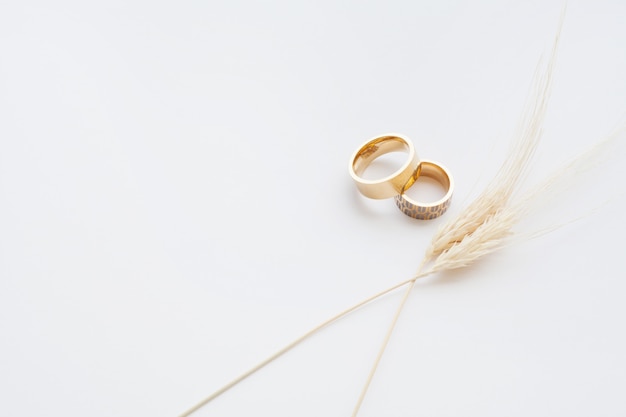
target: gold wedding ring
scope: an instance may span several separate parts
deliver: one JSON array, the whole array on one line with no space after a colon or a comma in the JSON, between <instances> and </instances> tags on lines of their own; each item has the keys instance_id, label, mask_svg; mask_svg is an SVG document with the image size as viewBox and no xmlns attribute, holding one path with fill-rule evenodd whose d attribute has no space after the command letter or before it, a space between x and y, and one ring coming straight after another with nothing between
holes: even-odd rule
<instances>
[{"instance_id":1,"label":"gold wedding ring","mask_svg":"<svg viewBox=\"0 0 626 417\"><path fill-rule=\"evenodd\" d=\"M359 191L367 197L375 199L383 199L393 197L402 194L409 182L412 184L419 176L420 168L420 162L413 145L409 139L399 134L386 134L375 138L367 142L356 151L350 161L349 170L352 177L356 184ZM374 160L380 156L395 151L406 151L408 154L408 159L396 172L384 178L375 180L367 180L361 177L363 173L370 164Z\"/></svg>"},{"instance_id":2,"label":"gold wedding ring","mask_svg":"<svg viewBox=\"0 0 626 417\"><path fill-rule=\"evenodd\" d=\"M425 160L420 163L421 171L420 175L431 178L441 184L447 193L440 200L430 203L426 203L414 201L403 192L395 196L394 200L398 208L406 215L416 219L427 220L436 218L444 214L450 204L454 186L453 179L448 170L442 165L432 161ZM411 178L404 189L408 190L413 185L416 179Z\"/></svg>"}]
</instances>

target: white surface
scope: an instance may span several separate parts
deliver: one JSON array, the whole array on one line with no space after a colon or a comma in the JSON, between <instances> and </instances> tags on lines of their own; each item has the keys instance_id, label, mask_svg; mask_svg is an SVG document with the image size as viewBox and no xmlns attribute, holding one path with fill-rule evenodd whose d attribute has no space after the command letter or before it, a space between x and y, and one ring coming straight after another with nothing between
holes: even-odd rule
<instances>
[{"instance_id":1,"label":"white surface","mask_svg":"<svg viewBox=\"0 0 626 417\"><path fill-rule=\"evenodd\" d=\"M412 275L432 234L487 183L504 157L539 57L549 50L563 3L557 2L330 2L39 2L2 3L0 16L0 414L8 416L174 416L321 321L360 300ZM584 219L541 238L512 246L468 269L421 282L411 296L359 416L626 416L625 267L624 263L625 153L618 153L566 195L550 216L527 219L523 232L585 215ZM337 323L198 412L197 416L349 416L402 292L396 292ZM622 118L626 105L626 6L623 1L571 1L568 6L545 131L531 180L549 175L552 161L564 161L604 136ZM366 139L392 130L411 136L421 157L443 161L455 175L456 192L450 212L435 222L412 221L396 210L391 201L369 201L357 194L346 169L350 154Z\"/></svg>"}]
</instances>

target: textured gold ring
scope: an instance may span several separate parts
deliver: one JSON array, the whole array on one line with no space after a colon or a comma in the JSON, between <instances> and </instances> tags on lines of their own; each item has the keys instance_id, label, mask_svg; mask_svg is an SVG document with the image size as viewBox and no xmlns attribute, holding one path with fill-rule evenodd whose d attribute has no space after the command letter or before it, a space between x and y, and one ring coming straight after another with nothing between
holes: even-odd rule
<instances>
[{"instance_id":1,"label":"textured gold ring","mask_svg":"<svg viewBox=\"0 0 626 417\"><path fill-rule=\"evenodd\" d=\"M419 172L420 162L413 145L409 139L399 134L385 134L387 135L378 136L367 142L356 151L350 161L349 169L351 176L355 182L360 192L367 197L375 199L383 199L392 197L401 194L406 187L405 186L409 181L417 179ZM373 160L384 154L395 151L406 151L408 154L408 159L396 172L384 178L375 180L367 180L361 177L363 173Z\"/></svg>"},{"instance_id":2,"label":"textured gold ring","mask_svg":"<svg viewBox=\"0 0 626 417\"><path fill-rule=\"evenodd\" d=\"M426 203L414 201L403 192L395 197L394 200L399 209L406 215L416 219L426 220L436 218L444 214L450 204L454 186L453 179L448 170L442 165L432 161L422 161L420 165L421 167L421 176L429 177L441 184L447 193L440 200L430 203ZM416 179L411 179L406 185L405 190L408 190L414 183Z\"/></svg>"}]
</instances>

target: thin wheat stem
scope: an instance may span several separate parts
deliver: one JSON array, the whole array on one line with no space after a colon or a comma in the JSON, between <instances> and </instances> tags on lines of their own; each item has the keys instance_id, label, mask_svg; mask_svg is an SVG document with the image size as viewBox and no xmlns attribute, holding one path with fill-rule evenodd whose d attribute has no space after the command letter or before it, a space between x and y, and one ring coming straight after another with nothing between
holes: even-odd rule
<instances>
[{"instance_id":1,"label":"thin wheat stem","mask_svg":"<svg viewBox=\"0 0 626 417\"><path fill-rule=\"evenodd\" d=\"M399 317L408 298L415 284L417 279L428 275L432 273L432 269L425 273L421 272L424 266L430 259L426 256L423 259L418 268L418 271L412 279L408 281L410 284L406 290L389 327L381 345L379 351L355 406L353 410L352 417L356 417L363 402L376 371L385 351Z\"/></svg>"},{"instance_id":2,"label":"thin wheat stem","mask_svg":"<svg viewBox=\"0 0 626 417\"><path fill-rule=\"evenodd\" d=\"M425 273L416 274L413 278L403 281L373 295L346 309L322 323L318 325L253 367L219 389L183 413L178 417L187 417L202 407L223 394L235 386L273 361L289 351L320 330L348 314L373 301L378 298L410 283L414 284L417 279L428 275L433 272L429 271Z\"/></svg>"},{"instance_id":3,"label":"thin wheat stem","mask_svg":"<svg viewBox=\"0 0 626 417\"><path fill-rule=\"evenodd\" d=\"M363 402L378 366L383 356L396 324L406 302L417 280L412 280L405 293L388 329L385 337L380 347L379 351L371 369L367 379L362 389L361 393L353 411L352 417L356 417Z\"/></svg>"}]
</instances>

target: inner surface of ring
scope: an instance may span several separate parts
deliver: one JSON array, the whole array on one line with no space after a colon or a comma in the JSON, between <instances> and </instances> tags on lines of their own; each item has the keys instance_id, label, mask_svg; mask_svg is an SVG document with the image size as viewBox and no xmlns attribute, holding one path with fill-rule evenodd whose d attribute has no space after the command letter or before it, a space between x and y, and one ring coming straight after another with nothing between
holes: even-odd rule
<instances>
[{"instance_id":1,"label":"inner surface of ring","mask_svg":"<svg viewBox=\"0 0 626 417\"><path fill-rule=\"evenodd\" d=\"M353 167L356 174L360 176L371 163L374 160L380 156L391 152L400 151L409 151L409 145L401 138L394 136L383 136L372 141L359 150L353 161Z\"/></svg>"},{"instance_id":2,"label":"inner surface of ring","mask_svg":"<svg viewBox=\"0 0 626 417\"><path fill-rule=\"evenodd\" d=\"M447 192L450 187L450 179L445 171L440 167L438 165L423 161L422 166L421 175L431 178L435 180L441 184Z\"/></svg>"},{"instance_id":3,"label":"inner surface of ring","mask_svg":"<svg viewBox=\"0 0 626 417\"><path fill-rule=\"evenodd\" d=\"M443 186L446 194L444 197L432 203L416 203L405 194L402 194L404 198L418 205L427 206L432 205L436 205L447 198L451 183L450 178L444 169L438 165L427 161L421 161L421 171L420 176L425 176L433 179ZM409 189L415 182L416 180L413 176L406 185L405 190Z\"/></svg>"}]
</instances>

